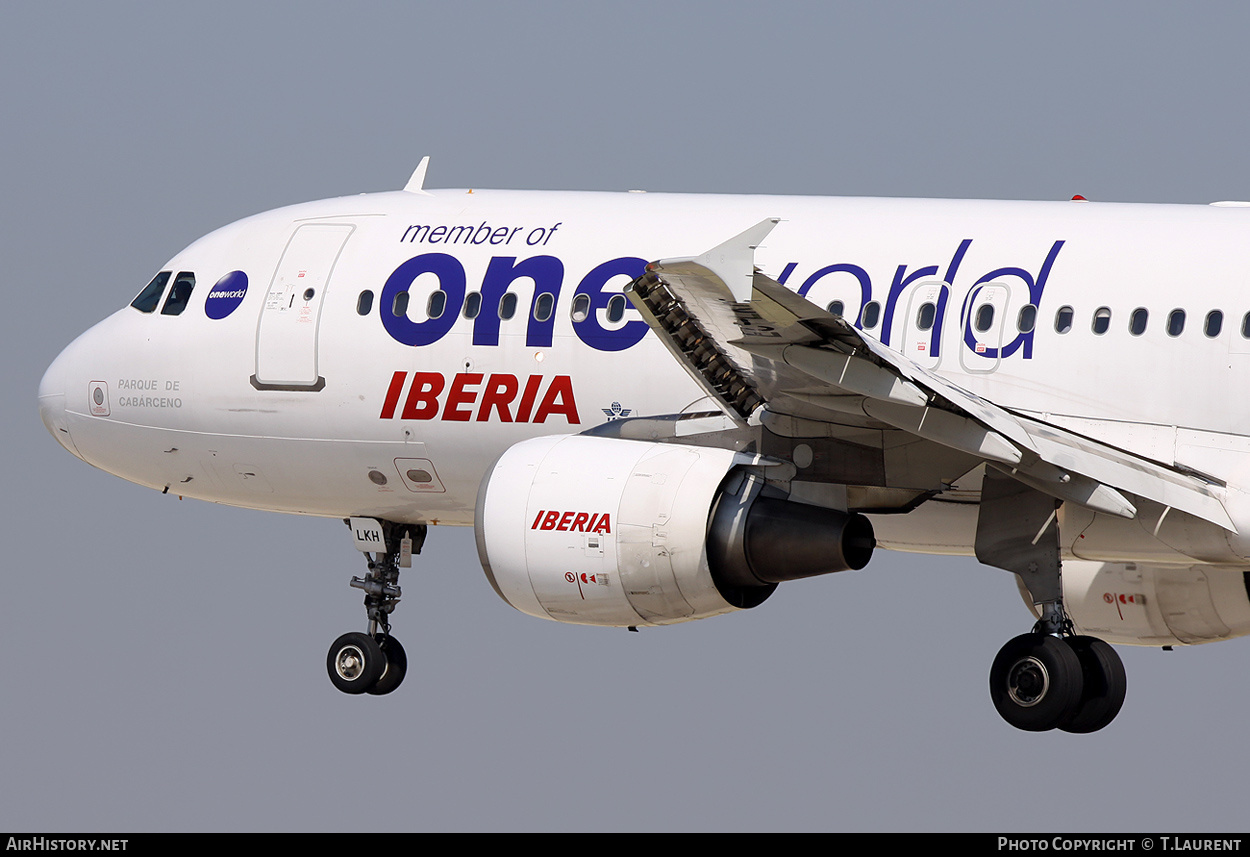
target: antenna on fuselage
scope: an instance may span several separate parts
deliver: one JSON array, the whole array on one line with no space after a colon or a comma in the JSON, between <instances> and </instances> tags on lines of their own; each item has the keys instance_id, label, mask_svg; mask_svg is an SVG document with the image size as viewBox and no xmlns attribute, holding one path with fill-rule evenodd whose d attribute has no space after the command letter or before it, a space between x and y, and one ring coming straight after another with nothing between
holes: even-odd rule
<instances>
[{"instance_id":1,"label":"antenna on fuselage","mask_svg":"<svg viewBox=\"0 0 1250 857\"><path fill-rule=\"evenodd\" d=\"M404 191L416 193L426 193L423 189L424 181L430 158L428 156L424 156L414 171L403 189Z\"/></svg>"}]
</instances>

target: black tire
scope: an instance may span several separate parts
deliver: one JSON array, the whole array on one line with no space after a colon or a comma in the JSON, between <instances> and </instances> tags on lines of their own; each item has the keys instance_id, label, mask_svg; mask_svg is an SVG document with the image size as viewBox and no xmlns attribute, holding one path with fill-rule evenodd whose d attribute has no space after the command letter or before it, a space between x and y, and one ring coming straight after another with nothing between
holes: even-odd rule
<instances>
[{"instance_id":1,"label":"black tire","mask_svg":"<svg viewBox=\"0 0 1250 857\"><path fill-rule=\"evenodd\" d=\"M363 694L375 685L386 669L386 657L376 641L365 633L350 632L339 637L330 648L327 658L327 671L330 679L337 689L348 694Z\"/></svg>"},{"instance_id":2,"label":"black tire","mask_svg":"<svg viewBox=\"0 0 1250 857\"><path fill-rule=\"evenodd\" d=\"M1076 636L1065 641L1075 652L1081 665L1083 674L1083 690L1081 700L1071 721L1058 727L1070 733L1084 734L1097 731L1108 725L1117 716L1124 702L1126 691L1126 675L1121 659L1110 645L1099 639L1087 636Z\"/></svg>"},{"instance_id":3,"label":"black tire","mask_svg":"<svg viewBox=\"0 0 1250 857\"><path fill-rule=\"evenodd\" d=\"M402 682L406 674L407 662L405 650L396 638L379 634L376 639L385 656L386 666L382 675L366 693L374 695L385 695L395 690Z\"/></svg>"},{"instance_id":4,"label":"black tire","mask_svg":"<svg viewBox=\"0 0 1250 857\"><path fill-rule=\"evenodd\" d=\"M1081 701L1083 676L1081 664L1073 648L1054 636L1031 633L1014 638L1001 649L993 663L990 675L991 698L1000 715L1011 725L1024 731L1045 731L1066 725L1075 714Z\"/></svg>"}]
</instances>

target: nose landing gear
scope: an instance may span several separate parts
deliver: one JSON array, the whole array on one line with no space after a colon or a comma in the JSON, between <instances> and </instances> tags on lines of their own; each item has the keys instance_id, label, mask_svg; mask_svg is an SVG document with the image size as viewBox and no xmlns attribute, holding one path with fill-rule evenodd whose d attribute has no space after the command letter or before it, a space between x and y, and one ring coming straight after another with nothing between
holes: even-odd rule
<instances>
[{"instance_id":1,"label":"nose landing gear","mask_svg":"<svg viewBox=\"0 0 1250 857\"><path fill-rule=\"evenodd\" d=\"M365 555L368 562L368 572L364 578L353 577L349 585L366 593L364 601L368 617L368 633L348 632L334 641L327 655L327 673L335 687L347 694L385 695L397 689L406 675L407 663L406 652L398 640L390 635L389 616L400 600L401 591L398 585L399 568L411 567L411 554L420 553L426 534L426 526L402 524L352 517L346 521L353 530L357 546ZM373 552L380 547L383 552Z\"/></svg>"}]
</instances>

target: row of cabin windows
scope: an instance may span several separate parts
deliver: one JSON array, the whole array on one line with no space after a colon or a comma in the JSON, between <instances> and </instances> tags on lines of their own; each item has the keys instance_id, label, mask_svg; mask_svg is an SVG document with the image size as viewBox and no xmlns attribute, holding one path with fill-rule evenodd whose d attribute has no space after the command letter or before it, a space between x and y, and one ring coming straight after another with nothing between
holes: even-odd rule
<instances>
[{"instance_id":1,"label":"row of cabin windows","mask_svg":"<svg viewBox=\"0 0 1250 857\"><path fill-rule=\"evenodd\" d=\"M532 314L535 321L542 322L550 320L555 310L555 295L544 291L535 298ZM446 309L447 293L441 290L431 292L426 305L427 318L436 319L442 317ZM589 316L591 300L588 294L576 294L570 309L570 316L573 322L582 322ZM609 299L606 308L607 321L614 323L623 320L628 299L621 293ZM497 311L499 318L506 320L513 318L516 314L519 298L515 293L507 292L499 300ZM473 291L464 298L463 315L466 319L475 319L482 312L482 293ZM395 294L390 311L396 317L405 316L408 312L410 297L409 292L402 291ZM372 310L374 296L372 291L366 289L358 296L357 311L360 316L367 316Z\"/></svg>"},{"instance_id":2,"label":"row of cabin windows","mask_svg":"<svg viewBox=\"0 0 1250 857\"><path fill-rule=\"evenodd\" d=\"M973 319L973 328L978 332L988 332L994 324L995 306L985 303L977 309ZM1113 311L1108 307L1101 307L1094 311L1090 328L1095 335L1104 335L1110 328ZM1167 314L1165 328L1168 336L1177 337L1184 332L1187 311L1177 308ZM928 301L917 310L916 327L919 331L930 331L936 320L936 304ZM1031 304L1023 307L1017 315L1016 328L1019 333L1028 333L1034 329L1037 319L1037 307ZM1224 313L1219 310L1212 310L1204 317L1203 332L1209 339L1219 336L1222 330ZM1074 328L1075 310L1070 306L1063 306L1056 312L1055 331L1060 334L1066 334ZM1130 314L1128 329L1132 335L1139 336L1146 332L1150 311L1139 307ZM878 302L872 301L864 306L861 316L862 328L874 329L879 322L881 308ZM1240 331L1243 338L1250 339L1250 313L1246 313L1242 319ZM845 308L844 302L835 300L826 307L831 314L842 315Z\"/></svg>"},{"instance_id":3,"label":"row of cabin windows","mask_svg":"<svg viewBox=\"0 0 1250 857\"><path fill-rule=\"evenodd\" d=\"M186 307L195 285L195 273L184 271L178 273L161 309L161 315L180 315ZM143 313L153 313L173 276L171 270L158 273L130 305ZM533 301L533 319L540 322L548 321L554 312L556 296L544 291ZM987 332L994 324L995 306L985 303L977 309L973 319L973 327L978 332ZM1165 328L1168 336L1177 337L1184 332L1187 311L1177 308L1167 314ZM934 303L926 302L918 309L916 326L919 331L929 331L936 322L937 309ZM1092 333L1103 336L1111 327L1112 309L1104 306L1095 310L1091 323ZM1031 332L1036 325L1037 307L1029 304L1017 313L1016 328L1021 334ZM1057 333L1066 334L1074 328L1075 310L1070 306L1063 306L1056 313L1054 328ZM626 296L618 294L609 299L606 308L607 321L614 323L622 321L627 305ZM1213 309L1204 317L1203 332L1209 338L1219 337L1223 326L1223 311ZM1128 330L1134 336L1145 334L1150 311L1140 307L1130 312ZM589 317L590 295L576 294L570 308L570 317L576 323ZM429 318L440 318L446 310L446 293L438 289L430 294L426 309ZM516 293L508 292L501 296L497 309L499 318L506 320L515 317L518 301ZM880 302L871 301L862 308L861 323L865 329L874 329L880 321ZM475 319L482 310L482 294L474 291L466 296L462 313L466 319ZM403 291L396 294L391 309L395 316L407 315L410 293ZM357 311L362 316L369 314L373 303L373 292L365 289L358 298ZM1250 311L1243 316L1240 327L1241 336L1250 340ZM844 301L835 300L826 307L831 314L842 315L845 309Z\"/></svg>"},{"instance_id":4,"label":"row of cabin windows","mask_svg":"<svg viewBox=\"0 0 1250 857\"><path fill-rule=\"evenodd\" d=\"M195 273L183 271L178 273L161 309L162 315L180 315L186 307L195 285ZM131 303L132 307L144 313L154 312L172 277L172 271L163 271L158 273ZM551 318L555 307L555 296L547 292L539 294L533 305L533 316L536 321L545 322ZM570 313L573 322L581 322L589 316L591 296L579 293L573 300ZM608 302L606 309L607 320L614 323L622 320L627 306L625 295L614 295ZM497 312L500 318L506 320L515 317L519 296L509 291L500 298ZM429 318L440 318L445 311L447 294L440 290L432 292L427 302L427 314ZM466 319L474 319L480 314L482 302L481 292L473 292L466 296L463 312ZM402 291L395 296L391 309L393 315L400 316L407 314L410 293ZM372 308L374 295L372 291L366 289L358 296L357 311L361 316L368 315ZM310 289L304 293L304 300L311 300L314 292Z\"/></svg>"},{"instance_id":5,"label":"row of cabin windows","mask_svg":"<svg viewBox=\"0 0 1250 857\"><path fill-rule=\"evenodd\" d=\"M1186 313L1185 309L1176 308L1168 313L1165 320L1165 332L1172 337L1178 337L1184 332L1186 321ZM1210 310L1206 315L1203 324L1203 332L1206 337L1213 338L1219 336L1223 328L1224 315L1222 310ZM1149 318L1149 310L1139 307L1129 314L1128 329L1131 335L1139 336L1146 332ZM1091 323L1091 331L1097 335L1103 335L1110 329L1112 318L1111 308L1103 306L1095 310ZM1073 329L1075 313L1071 306L1063 306L1056 313L1055 331L1064 335ZM1242 317L1240 329L1241 336L1250 340L1250 312Z\"/></svg>"},{"instance_id":6,"label":"row of cabin windows","mask_svg":"<svg viewBox=\"0 0 1250 857\"><path fill-rule=\"evenodd\" d=\"M937 315L937 306L932 302L926 302L919 307L916 320L916 328L920 331L928 331L934 327ZM973 320L974 329L979 332L987 332L994 324L995 306L986 303L978 308ZM861 315L861 324L864 329L874 329L880 321L881 311L880 302L871 301L864 305ZM1022 308L1017 316L1017 330L1023 333L1032 331L1036 323L1037 308L1030 304ZM831 314L842 315L845 309L844 301L835 300L828 305L827 309Z\"/></svg>"},{"instance_id":7,"label":"row of cabin windows","mask_svg":"<svg viewBox=\"0 0 1250 857\"><path fill-rule=\"evenodd\" d=\"M161 309L161 315L179 315L186 307L195 285L195 273L183 271L178 273ZM150 313L154 311L172 275L171 271L161 271L153 279L132 302L131 306L144 313Z\"/></svg>"}]
</instances>

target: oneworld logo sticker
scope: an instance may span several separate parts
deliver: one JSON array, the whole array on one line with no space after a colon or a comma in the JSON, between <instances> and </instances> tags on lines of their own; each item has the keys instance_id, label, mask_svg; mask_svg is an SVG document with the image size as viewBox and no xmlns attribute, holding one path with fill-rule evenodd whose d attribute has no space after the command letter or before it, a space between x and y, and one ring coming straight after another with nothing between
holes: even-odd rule
<instances>
[{"instance_id":1,"label":"oneworld logo sticker","mask_svg":"<svg viewBox=\"0 0 1250 857\"><path fill-rule=\"evenodd\" d=\"M205 314L212 319L222 319L230 315L241 303L246 295L248 283L246 274L241 271L232 271L220 278L210 291L205 301Z\"/></svg>"}]
</instances>

